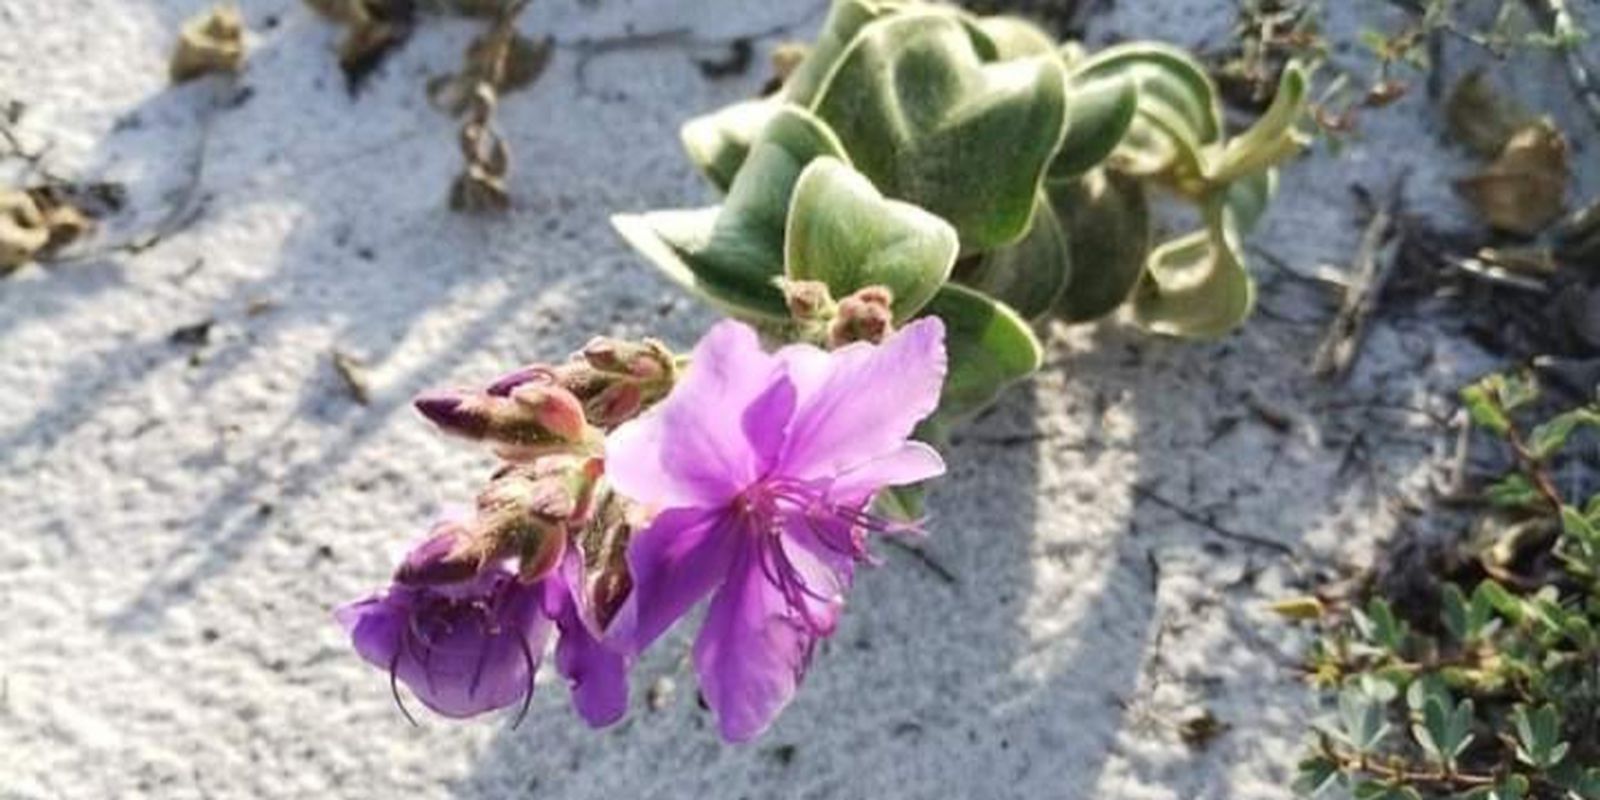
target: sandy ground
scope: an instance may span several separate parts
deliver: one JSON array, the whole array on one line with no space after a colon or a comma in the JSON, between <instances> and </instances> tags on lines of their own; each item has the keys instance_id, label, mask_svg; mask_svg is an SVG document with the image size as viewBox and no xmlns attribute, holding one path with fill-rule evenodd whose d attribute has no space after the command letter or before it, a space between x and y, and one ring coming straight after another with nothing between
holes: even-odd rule
<instances>
[{"instance_id":1,"label":"sandy ground","mask_svg":"<svg viewBox=\"0 0 1600 800\"><path fill-rule=\"evenodd\" d=\"M753 92L762 72L711 81L692 62L718 46L632 48L581 60L566 47L539 85L504 102L500 119L515 155L512 214L488 222L450 216L441 200L458 164L452 122L427 106L421 83L455 64L472 25L432 21L351 100L331 60L334 32L292 0L247 0L250 99L211 116L200 217L180 234L141 255L21 272L0 286L0 798L786 797L1284 798L1310 709L1288 665L1300 643L1262 607L1327 569L1359 562L1397 528L1391 498L1420 490L1441 468L1452 436L1428 416L1449 417L1453 389L1494 362L1419 318L1384 319L1348 385L1323 389L1303 376L1328 310L1324 293L1262 267L1264 311L1241 333L1213 345L1154 341L1119 323L1050 332L1049 366L963 435L933 505L931 553L957 577L951 584L898 552L860 581L841 632L819 656L799 699L765 738L745 748L720 745L686 673L687 637L672 638L635 672L636 706L626 723L596 734L570 714L563 689L547 682L520 730L500 718L409 727L392 706L384 679L349 653L329 609L376 586L440 503L465 499L490 465L480 453L433 436L405 405L424 386L481 381L509 364L560 357L592 334L657 335L686 346L713 316L658 278L609 231L610 212L699 203L708 196L678 152L674 129L686 116ZM63 174L127 182L132 198L118 230L154 225L185 181L214 87L166 87L165 60L177 23L204 5L196 0L0 0L0 88L30 106L20 129ZM1293 165L1256 244L1300 268L1346 260L1359 232L1348 184L1380 185L1407 166L1413 208L1447 219L1463 213L1445 187L1467 164L1438 143L1438 124L1420 95L1373 117L1340 162L1322 153ZM811 3L538 0L524 24L565 41L682 28L707 41L814 17ZM1233 13L1227 0L1122 1L1092 22L1093 34L1219 45ZM1219 535L1134 492L1136 486L1227 529L1294 547L1297 559ZM1547 63L1518 79L1527 96L1573 114L1564 85ZM330 364L336 349L370 369L371 405L354 403ZM1207 747L1185 745L1177 724L1207 709L1228 728ZM1374 23L1383 2L1333 3L1336 34ZM210 320L204 343L172 342L174 329ZM1338 472L1352 437L1365 433L1367 457ZM1265 425L1251 404L1285 412L1288 431ZM1596 187L1592 152L1580 148L1582 190Z\"/></svg>"}]
</instances>

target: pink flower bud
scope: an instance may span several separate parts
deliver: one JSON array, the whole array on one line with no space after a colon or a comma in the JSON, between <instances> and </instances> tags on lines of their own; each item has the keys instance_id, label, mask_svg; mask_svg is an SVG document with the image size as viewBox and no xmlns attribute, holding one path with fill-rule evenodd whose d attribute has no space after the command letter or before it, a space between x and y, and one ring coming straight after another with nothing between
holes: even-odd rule
<instances>
[{"instance_id":1,"label":"pink flower bud","mask_svg":"<svg viewBox=\"0 0 1600 800\"><path fill-rule=\"evenodd\" d=\"M838 348L853 342L883 343L893 332L892 295L889 289L879 286L871 286L859 290L839 302L837 313L829 327L828 340L830 348Z\"/></svg>"}]
</instances>

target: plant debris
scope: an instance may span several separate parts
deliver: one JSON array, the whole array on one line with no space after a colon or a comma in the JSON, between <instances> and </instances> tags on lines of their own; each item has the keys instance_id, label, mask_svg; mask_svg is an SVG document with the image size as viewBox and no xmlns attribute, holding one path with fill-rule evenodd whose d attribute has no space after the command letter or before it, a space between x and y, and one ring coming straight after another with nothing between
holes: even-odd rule
<instances>
[{"instance_id":1,"label":"plant debris","mask_svg":"<svg viewBox=\"0 0 1600 800\"><path fill-rule=\"evenodd\" d=\"M500 13L491 26L468 50L466 68L451 80L455 87L450 91L431 92L439 103L442 96L455 92L465 92L463 100L465 117L457 140L466 165L453 183L449 195L449 207L454 211L475 214L505 211L510 203L505 178L509 168L509 148L493 125L493 117L502 89L511 89L532 82L542 71L550 53L550 42L530 43L516 32L515 21L529 0L515 0L503 4Z\"/></svg>"},{"instance_id":2,"label":"plant debris","mask_svg":"<svg viewBox=\"0 0 1600 800\"><path fill-rule=\"evenodd\" d=\"M384 59L408 40L415 27L416 0L304 0L308 5L327 20L347 27L346 35L339 47L339 65L345 76L347 89L352 96L358 94L367 77L380 66Z\"/></svg>"},{"instance_id":3,"label":"plant debris","mask_svg":"<svg viewBox=\"0 0 1600 800\"><path fill-rule=\"evenodd\" d=\"M1497 90L1487 72L1480 68L1468 73L1457 82L1448 95L1445 108L1448 129L1451 137L1480 157L1487 159L1497 157L1516 132L1537 121L1521 104Z\"/></svg>"},{"instance_id":4,"label":"plant debris","mask_svg":"<svg viewBox=\"0 0 1600 800\"><path fill-rule=\"evenodd\" d=\"M1455 182L1456 191L1495 229L1523 236L1534 236L1552 224L1564 213L1566 188L1570 173L1569 149L1565 135L1550 120L1545 119L1520 128L1506 142L1494 161L1481 172Z\"/></svg>"},{"instance_id":5,"label":"plant debris","mask_svg":"<svg viewBox=\"0 0 1600 800\"><path fill-rule=\"evenodd\" d=\"M358 359L336 348L331 355L332 365L350 397L359 405L368 405L370 401L370 384L365 367Z\"/></svg>"},{"instance_id":6,"label":"plant debris","mask_svg":"<svg viewBox=\"0 0 1600 800\"><path fill-rule=\"evenodd\" d=\"M213 73L237 73L244 63L243 22L237 6L225 4L215 6L207 12L190 20L183 25L169 68L170 78L175 83L182 83Z\"/></svg>"}]
</instances>

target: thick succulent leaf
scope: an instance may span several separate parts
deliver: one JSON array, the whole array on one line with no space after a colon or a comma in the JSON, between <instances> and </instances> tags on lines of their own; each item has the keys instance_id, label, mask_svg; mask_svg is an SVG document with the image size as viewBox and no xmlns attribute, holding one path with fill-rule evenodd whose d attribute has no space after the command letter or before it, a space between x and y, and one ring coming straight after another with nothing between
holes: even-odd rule
<instances>
[{"instance_id":1,"label":"thick succulent leaf","mask_svg":"<svg viewBox=\"0 0 1600 800\"><path fill-rule=\"evenodd\" d=\"M985 64L961 21L947 11L908 11L871 23L857 35L817 97L813 109L837 134L855 166L888 196L917 204L953 223L966 251L980 251L1010 243L1026 233L1040 183L1064 133L1066 101L1064 69L1058 57L1049 55Z\"/></svg>"},{"instance_id":2,"label":"thick succulent leaf","mask_svg":"<svg viewBox=\"0 0 1600 800\"><path fill-rule=\"evenodd\" d=\"M1277 92L1267 112L1242 134L1229 140L1209 170L1208 179L1215 183L1231 182L1245 176L1258 173L1299 152L1309 141L1307 136L1295 128L1306 107L1309 78L1303 65L1291 62L1283 71Z\"/></svg>"},{"instance_id":3,"label":"thick succulent leaf","mask_svg":"<svg viewBox=\"0 0 1600 800\"><path fill-rule=\"evenodd\" d=\"M746 319L784 320L789 316L782 297L771 284L771 278L778 274L779 261L762 248L736 235L717 235L717 223L723 209L719 206L701 209L652 211L641 214L618 214L611 217L612 225L628 243L671 278L733 316ZM714 258L706 258L705 253L716 253Z\"/></svg>"},{"instance_id":4,"label":"thick succulent leaf","mask_svg":"<svg viewBox=\"0 0 1600 800\"><path fill-rule=\"evenodd\" d=\"M1037 371L1043 360L1042 347L1026 322L1010 308L973 290L954 284L946 284L925 308L923 313L939 316L945 323L949 368L936 418L942 422L978 411L992 402L1006 386Z\"/></svg>"},{"instance_id":5,"label":"thick succulent leaf","mask_svg":"<svg viewBox=\"0 0 1600 800\"><path fill-rule=\"evenodd\" d=\"M1142 275L1153 243L1150 213L1144 188L1135 178L1097 169L1077 180L1047 183L1053 206L1062 219L1070 245L1073 270L1071 281L1056 303L1056 314L1067 321L1080 322L1093 320L1111 313L1127 299Z\"/></svg>"},{"instance_id":6,"label":"thick succulent leaf","mask_svg":"<svg viewBox=\"0 0 1600 800\"><path fill-rule=\"evenodd\" d=\"M1057 44L1045 31L1027 20L1010 16L989 16L977 18L974 25L989 41L992 55L985 60L1000 61L1043 55L1058 55Z\"/></svg>"},{"instance_id":7,"label":"thick succulent leaf","mask_svg":"<svg viewBox=\"0 0 1600 800\"><path fill-rule=\"evenodd\" d=\"M1077 67L1074 80L1100 79L1120 75L1134 82L1138 90L1137 113L1125 140L1113 156L1116 167L1129 174L1172 177L1175 181L1196 180L1205 172L1204 147L1221 141L1223 132L1221 112L1214 85L1202 66L1179 48L1141 41L1105 49Z\"/></svg>"},{"instance_id":8,"label":"thick succulent leaf","mask_svg":"<svg viewBox=\"0 0 1600 800\"><path fill-rule=\"evenodd\" d=\"M1139 94L1136 83L1130 76L1119 74L1097 76L1075 76L1069 81L1068 92L1071 99L1066 136L1049 170L1050 180L1068 179L1078 176L1097 166L1114 152L1127 134L1136 114Z\"/></svg>"},{"instance_id":9,"label":"thick succulent leaf","mask_svg":"<svg viewBox=\"0 0 1600 800\"><path fill-rule=\"evenodd\" d=\"M1224 192L1224 212L1229 215L1227 221L1241 237L1249 235L1255 228L1264 214L1276 190L1278 174L1272 168L1232 182Z\"/></svg>"},{"instance_id":10,"label":"thick succulent leaf","mask_svg":"<svg viewBox=\"0 0 1600 800\"><path fill-rule=\"evenodd\" d=\"M720 207L690 211L663 211L613 217L613 224L628 241L667 274L740 318L787 318L785 302L773 280L783 274L785 232L793 187L805 165L820 156L842 157L841 147L825 126L801 108L786 105L777 111L750 150L749 157L731 186L726 202Z\"/></svg>"},{"instance_id":11,"label":"thick succulent leaf","mask_svg":"<svg viewBox=\"0 0 1600 800\"><path fill-rule=\"evenodd\" d=\"M1041 192L1028 234L1017 242L974 257L971 268L960 272L956 278L959 282L1006 303L1027 319L1036 319L1049 311L1068 284L1072 270L1070 245L1059 220L1047 197Z\"/></svg>"},{"instance_id":12,"label":"thick succulent leaf","mask_svg":"<svg viewBox=\"0 0 1600 800\"><path fill-rule=\"evenodd\" d=\"M781 93L783 98L794 104L809 105L855 36L869 23L892 12L904 4L896 2L870 2L866 0L835 0L817 36L804 58L785 82Z\"/></svg>"},{"instance_id":13,"label":"thick succulent leaf","mask_svg":"<svg viewBox=\"0 0 1600 800\"><path fill-rule=\"evenodd\" d=\"M837 299L868 286L885 286L892 292L894 317L901 321L922 308L948 278L960 247L957 235L948 222L914 205L884 198L867 178L835 158L821 157L808 164L794 186L784 247L786 275L792 279L822 281Z\"/></svg>"},{"instance_id":14,"label":"thick succulent leaf","mask_svg":"<svg viewBox=\"0 0 1600 800\"><path fill-rule=\"evenodd\" d=\"M690 120L680 128L680 139L692 162L719 191L728 191L739 169L745 161L752 142L783 105L768 98L740 102Z\"/></svg>"},{"instance_id":15,"label":"thick succulent leaf","mask_svg":"<svg viewBox=\"0 0 1600 800\"><path fill-rule=\"evenodd\" d=\"M1215 338L1226 334L1247 318L1254 303L1254 285L1243 263L1237 236L1219 203L1209 212L1206 229L1163 243L1152 252L1144 275L1132 298L1135 319L1142 326L1156 333L1193 338Z\"/></svg>"}]
</instances>

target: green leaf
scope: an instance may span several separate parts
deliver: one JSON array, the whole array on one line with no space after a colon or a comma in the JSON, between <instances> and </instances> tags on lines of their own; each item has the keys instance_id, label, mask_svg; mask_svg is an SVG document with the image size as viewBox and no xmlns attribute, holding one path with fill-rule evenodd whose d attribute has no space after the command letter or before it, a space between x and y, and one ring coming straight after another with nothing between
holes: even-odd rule
<instances>
[{"instance_id":1,"label":"green leaf","mask_svg":"<svg viewBox=\"0 0 1600 800\"><path fill-rule=\"evenodd\" d=\"M1319 756L1302 760L1297 767L1297 775L1292 787L1297 794L1309 797L1319 795L1339 783L1341 777L1337 764L1330 759Z\"/></svg>"},{"instance_id":2,"label":"green leaf","mask_svg":"<svg viewBox=\"0 0 1600 800\"><path fill-rule=\"evenodd\" d=\"M1502 508L1524 508L1544 504L1544 498L1527 476L1521 473L1511 473L1484 489L1485 498L1492 504Z\"/></svg>"},{"instance_id":3,"label":"green leaf","mask_svg":"<svg viewBox=\"0 0 1600 800\"><path fill-rule=\"evenodd\" d=\"M1593 408L1580 408L1560 414L1543 424L1536 426L1528 435L1528 446L1531 454L1537 459L1543 460L1555 455L1575 431L1582 427L1600 427L1600 410Z\"/></svg>"},{"instance_id":4,"label":"green leaf","mask_svg":"<svg viewBox=\"0 0 1600 800\"><path fill-rule=\"evenodd\" d=\"M865 0L835 0L815 40L811 45L805 57L786 81L782 89L782 97L792 103L809 106L851 42L868 23L894 12L902 4L893 2L869 2Z\"/></svg>"},{"instance_id":5,"label":"green leaf","mask_svg":"<svg viewBox=\"0 0 1600 800\"><path fill-rule=\"evenodd\" d=\"M1025 321L1010 308L973 290L947 283L924 309L924 314L941 317L946 326L946 343L949 365L937 418L944 421L976 412L989 404L1010 384L1034 373L1043 363L1042 347Z\"/></svg>"},{"instance_id":6,"label":"green leaf","mask_svg":"<svg viewBox=\"0 0 1600 800\"><path fill-rule=\"evenodd\" d=\"M1525 705L1518 705L1513 715L1513 721L1517 736L1517 758L1524 763L1539 769L1547 769L1556 765L1565 757L1570 746L1561 740L1561 716L1553 705L1545 705L1533 710Z\"/></svg>"},{"instance_id":7,"label":"green leaf","mask_svg":"<svg viewBox=\"0 0 1600 800\"><path fill-rule=\"evenodd\" d=\"M1229 215L1228 219L1240 237L1246 236L1254 230L1264 214L1276 190L1277 174L1275 170L1268 169L1235 181L1228 185L1224 193L1224 210Z\"/></svg>"},{"instance_id":8,"label":"green leaf","mask_svg":"<svg viewBox=\"0 0 1600 800\"><path fill-rule=\"evenodd\" d=\"M680 139L691 161L719 191L727 192L748 155L751 144L782 106L773 100L761 99L740 102L690 120L680 128Z\"/></svg>"},{"instance_id":9,"label":"green leaf","mask_svg":"<svg viewBox=\"0 0 1600 800\"><path fill-rule=\"evenodd\" d=\"M1117 76L1133 81L1138 91L1136 116L1123 142L1112 159L1116 169L1140 176L1171 176L1178 179L1198 179L1205 172L1202 148L1221 139L1223 132L1221 113L1214 85L1202 65L1180 48L1140 41L1107 48L1078 66L1074 76L1078 81Z\"/></svg>"},{"instance_id":10,"label":"green leaf","mask_svg":"<svg viewBox=\"0 0 1600 800\"><path fill-rule=\"evenodd\" d=\"M1226 142L1221 154L1207 170L1206 178L1213 183L1224 184L1261 172L1297 153L1309 143L1309 137L1294 128L1304 113L1309 85L1309 77L1304 67L1292 61L1285 67L1272 105L1248 130Z\"/></svg>"},{"instance_id":11,"label":"green leaf","mask_svg":"<svg viewBox=\"0 0 1600 800\"><path fill-rule=\"evenodd\" d=\"M1383 598L1373 598L1367 605L1364 611L1359 610L1355 612L1354 619L1358 629L1363 637L1393 655L1398 655L1405 649L1409 636L1409 626L1395 615L1391 605Z\"/></svg>"},{"instance_id":12,"label":"green leaf","mask_svg":"<svg viewBox=\"0 0 1600 800\"><path fill-rule=\"evenodd\" d=\"M1358 688L1348 687L1339 694L1339 728L1335 731L1336 735L1352 748L1361 753L1371 753L1376 751L1391 729L1387 720L1385 706Z\"/></svg>"},{"instance_id":13,"label":"green leaf","mask_svg":"<svg viewBox=\"0 0 1600 800\"><path fill-rule=\"evenodd\" d=\"M822 157L810 162L794 185L784 246L786 276L796 280L815 280L825 283L834 297L841 298L868 286L884 286L892 292L895 319L904 320L919 310L948 279L960 247L955 230L943 220L911 204L885 199L866 178L837 159Z\"/></svg>"},{"instance_id":14,"label":"green leaf","mask_svg":"<svg viewBox=\"0 0 1600 800\"><path fill-rule=\"evenodd\" d=\"M1474 707L1472 699L1464 700L1457 706L1446 693L1441 696L1429 697L1422 707L1422 723L1413 725L1413 733L1419 744L1441 765L1454 768L1459 757L1471 743L1474 737L1472 730Z\"/></svg>"},{"instance_id":15,"label":"green leaf","mask_svg":"<svg viewBox=\"0 0 1600 800\"><path fill-rule=\"evenodd\" d=\"M1064 182L1050 181L1047 185L1049 196L1066 229L1072 267L1071 279L1056 305L1056 315L1072 322L1083 322L1106 316L1127 300L1143 274L1152 244L1150 213L1144 189L1137 179L1102 170L1094 170L1077 180Z\"/></svg>"},{"instance_id":16,"label":"green leaf","mask_svg":"<svg viewBox=\"0 0 1600 800\"><path fill-rule=\"evenodd\" d=\"M803 168L816 157L842 155L838 142L820 121L799 107L780 107L751 149L722 207L688 211L678 210L614 216L612 222L625 239L672 278L740 318L786 320L789 315L781 293L773 280L783 274L784 242L792 190Z\"/></svg>"},{"instance_id":17,"label":"green leaf","mask_svg":"<svg viewBox=\"0 0 1600 800\"><path fill-rule=\"evenodd\" d=\"M1237 233L1226 220L1224 206L1214 202L1207 210L1207 229L1161 244L1151 253L1145 273L1132 298L1136 321L1151 332L1193 338L1216 338L1228 333L1249 316L1255 297L1254 285L1241 259Z\"/></svg>"},{"instance_id":18,"label":"green leaf","mask_svg":"<svg viewBox=\"0 0 1600 800\"><path fill-rule=\"evenodd\" d=\"M1463 403L1473 424L1499 436L1504 436L1510 431L1511 422L1501 403L1497 388L1503 381L1503 375L1493 374L1461 390Z\"/></svg>"},{"instance_id":19,"label":"green leaf","mask_svg":"<svg viewBox=\"0 0 1600 800\"><path fill-rule=\"evenodd\" d=\"M957 280L964 285L974 288L1009 305L1025 318L1036 319L1050 310L1068 284L1072 271L1071 252L1068 240L1047 197L1041 193L1029 233L1019 241L976 257L970 269L958 273Z\"/></svg>"},{"instance_id":20,"label":"green leaf","mask_svg":"<svg viewBox=\"0 0 1600 800\"><path fill-rule=\"evenodd\" d=\"M1065 74L1059 58L1049 55L985 64L960 21L947 12L910 11L871 23L863 28L819 93L813 108L836 132L855 166L888 196L919 205L953 223L967 252L981 251L1016 241L1026 233L1045 169L1060 144L1065 125Z\"/></svg>"},{"instance_id":21,"label":"green leaf","mask_svg":"<svg viewBox=\"0 0 1600 800\"><path fill-rule=\"evenodd\" d=\"M992 54L986 60L1003 61L1042 55L1057 56L1057 46L1054 40L1040 28L1027 20L1011 16L987 16L977 18L973 24L987 38Z\"/></svg>"},{"instance_id":22,"label":"green leaf","mask_svg":"<svg viewBox=\"0 0 1600 800\"><path fill-rule=\"evenodd\" d=\"M1136 83L1129 75L1113 74L1100 76L1075 74L1069 81L1067 92L1069 97L1067 134L1049 169L1051 181L1077 177L1097 166L1112 154L1127 133L1135 117L1139 97Z\"/></svg>"}]
</instances>

